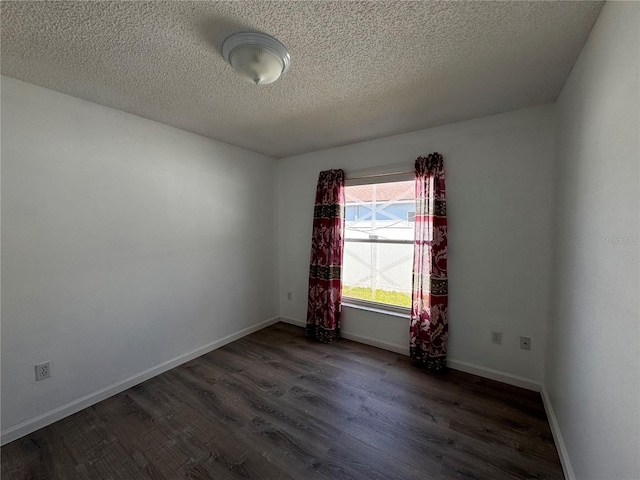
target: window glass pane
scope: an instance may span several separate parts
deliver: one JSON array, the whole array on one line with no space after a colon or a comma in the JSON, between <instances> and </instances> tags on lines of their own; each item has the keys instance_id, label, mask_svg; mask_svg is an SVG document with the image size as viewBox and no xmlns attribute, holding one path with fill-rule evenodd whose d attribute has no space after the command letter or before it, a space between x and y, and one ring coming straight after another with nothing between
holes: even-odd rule
<instances>
[{"instance_id":1,"label":"window glass pane","mask_svg":"<svg viewBox=\"0 0 640 480\"><path fill-rule=\"evenodd\" d=\"M414 181L405 181L388 183L351 186L345 187L346 207L346 238L358 239L375 238L413 240L413 224L410 220L409 214L415 210L415 187Z\"/></svg>"},{"instance_id":2,"label":"window glass pane","mask_svg":"<svg viewBox=\"0 0 640 480\"><path fill-rule=\"evenodd\" d=\"M343 271L343 296L361 299L392 305L407 307L411 307L411 293L413 248L413 244L396 244L345 242L344 266Z\"/></svg>"},{"instance_id":3,"label":"window glass pane","mask_svg":"<svg viewBox=\"0 0 640 480\"><path fill-rule=\"evenodd\" d=\"M382 220L386 221L395 220L406 220L408 212L415 210L415 205L413 201L409 203L402 203L398 202L389 204L385 206L379 203L377 205L377 214L376 216L377 220Z\"/></svg>"},{"instance_id":4,"label":"window glass pane","mask_svg":"<svg viewBox=\"0 0 640 480\"><path fill-rule=\"evenodd\" d=\"M346 213L346 236L343 272L343 296L403 307L411 307L411 292L413 249L413 244L397 244L348 242L349 239L405 240L413 242L414 234L415 190L414 181L398 182L351 186L345 187Z\"/></svg>"},{"instance_id":5,"label":"window glass pane","mask_svg":"<svg viewBox=\"0 0 640 480\"><path fill-rule=\"evenodd\" d=\"M371 210L370 206L366 206L361 204L348 204L347 202L346 207L345 216L347 222L352 222L360 219L364 216L370 220L371 214Z\"/></svg>"}]
</instances>

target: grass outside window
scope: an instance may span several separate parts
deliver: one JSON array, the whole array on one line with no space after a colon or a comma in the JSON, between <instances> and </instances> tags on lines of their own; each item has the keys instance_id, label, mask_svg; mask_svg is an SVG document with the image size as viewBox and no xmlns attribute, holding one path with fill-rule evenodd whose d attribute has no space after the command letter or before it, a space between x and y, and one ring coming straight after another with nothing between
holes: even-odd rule
<instances>
[{"instance_id":1,"label":"grass outside window","mask_svg":"<svg viewBox=\"0 0 640 480\"><path fill-rule=\"evenodd\" d=\"M342 291L343 297L365 300L394 306L410 308L411 306L411 294L407 293L377 289L374 297L372 289L367 287L353 287L344 285Z\"/></svg>"}]
</instances>

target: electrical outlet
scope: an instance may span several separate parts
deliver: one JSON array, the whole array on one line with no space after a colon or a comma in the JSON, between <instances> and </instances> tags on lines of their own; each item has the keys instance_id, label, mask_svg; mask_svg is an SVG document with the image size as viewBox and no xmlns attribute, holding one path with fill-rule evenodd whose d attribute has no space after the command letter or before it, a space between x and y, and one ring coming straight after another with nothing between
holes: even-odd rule
<instances>
[{"instance_id":1,"label":"electrical outlet","mask_svg":"<svg viewBox=\"0 0 640 480\"><path fill-rule=\"evenodd\" d=\"M491 334L491 339L493 344L501 345L501 337L502 333L497 331L492 331Z\"/></svg>"},{"instance_id":2,"label":"electrical outlet","mask_svg":"<svg viewBox=\"0 0 640 480\"><path fill-rule=\"evenodd\" d=\"M287 300L292 300L292 292L288 292L287 295Z\"/></svg>"},{"instance_id":3,"label":"electrical outlet","mask_svg":"<svg viewBox=\"0 0 640 480\"><path fill-rule=\"evenodd\" d=\"M520 348L524 350L531 350L531 338L529 337L525 337L521 336L520 339Z\"/></svg>"},{"instance_id":4,"label":"electrical outlet","mask_svg":"<svg viewBox=\"0 0 640 480\"><path fill-rule=\"evenodd\" d=\"M35 369L36 381L45 380L43 379L49 378L51 374L51 371L50 362L48 361L35 365Z\"/></svg>"}]
</instances>

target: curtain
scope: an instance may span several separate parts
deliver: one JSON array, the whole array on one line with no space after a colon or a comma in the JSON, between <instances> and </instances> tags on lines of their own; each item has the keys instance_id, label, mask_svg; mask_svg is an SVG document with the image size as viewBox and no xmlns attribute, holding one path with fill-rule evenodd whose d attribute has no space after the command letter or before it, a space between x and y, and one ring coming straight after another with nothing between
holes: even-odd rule
<instances>
[{"instance_id":1,"label":"curtain","mask_svg":"<svg viewBox=\"0 0 640 480\"><path fill-rule=\"evenodd\" d=\"M345 220L344 215L345 196L344 191L344 170L329 170L320 172L318 182L315 201L308 293L307 322L305 332L306 336L318 341L330 343L339 338L341 315L342 277L341 273L343 261Z\"/></svg>"},{"instance_id":2,"label":"curtain","mask_svg":"<svg viewBox=\"0 0 640 480\"><path fill-rule=\"evenodd\" d=\"M421 365L432 371L440 371L445 369L448 334L448 289L447 266L447 227L445 185L445 175L442 156L436 152L425 157L419 157L415 162L416 209L411 321L410 332L410 355Z\"/></svg>"}]
</instances>

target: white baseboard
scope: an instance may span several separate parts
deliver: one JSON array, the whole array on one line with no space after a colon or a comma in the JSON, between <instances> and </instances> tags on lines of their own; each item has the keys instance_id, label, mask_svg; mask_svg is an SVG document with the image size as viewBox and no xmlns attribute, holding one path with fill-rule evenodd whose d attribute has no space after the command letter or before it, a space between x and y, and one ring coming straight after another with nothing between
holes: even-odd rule
<instances>
[{"instance_id":1,"label":"white baseboard","mask_svg":"<svg viewBox=\"0 0 640 480\"><path fill-rule=\"evenodd\" d=\"M357 334L356 334L341 330L340 333L341 337L349 340L383 349L408 356L409 354L409 348L404 346ZM282 322L302 327L306 327L306 322L300 320L287 317L281 317L280 319Z\"/></svg>"},{"instance_id":2,"label":"white baseboard","mask_svg":"<svg viewBox=\"0 0 640 480\"><path fill-rule=\"evenodd\" d=\"M4 445L84 409L173 368L212 351L236 340L280 321L280 317L276 316L260 323L243 329L189 352L150 368L125 379L42 414L1 431L0 445Z\"/></svg>"},{"instance_id":3,"label":"white baseboard","mask_svg":"<svg viewBox=\"0 0 640 480\"><path fill-rule=\"evenodd\" d=\"M389 342L383 341L369 337L361 335L349 333L350 332L341 331L340 335L344 338L350 340L379 348L390 351L407 356L409 355L409 347Z\"/></svg>"},{"instance_id":4,"label":"white baseboard","mask_svg":"<svg viewBox=\"0 0 640 480\"><path fill-rule=\"evenodd\" d=\"M281 316L280 319L281 322L301 327L305 327L306 326L306 322L304 321L288 317L285 317Z\"/></svg>"},{"instance_id":5,"label":"white baseboard","mask_svg":"<svg viewBox=\"0 0 640 480\"><path fill-rule=\"evenodd\" d=\"M134 386L175 367L280 321L294 325L304 327L306 322L288 317L273 317L261 323L248 327L180 356L153 367L114 384L87 395L2 431L0 445L8 443L24 436ZM447 359L447 367L534 391L541 391L541 384L534 380L453 359ZM567 480L575 480L573 474L552 407L546 391L542 387L542 395L554 438L559 449L560 456ZM405 355L409 354L408 347L360 335L342 331L341 335L347 339Z\"/></svg>"},{"instance_id":6,"label":"white baseboard","mask_svg":"<svg viewBox=\"0 0 640 480\"><path fill-rule=\"evenodd\" d=\"M551 431L558 451L559 456L566 480L575 480L576 478L571 465L565 443L564 443L556 417L553 408L550 398L544 384L541 385L541 393L544 406L550 426Z\"/></svg>"},{"instance_id":7,"label":"white baseboard","mask_svg":"<svg viewBox=\"0 0 640 480\"><path fill-rule=\"evenodd\" d=\"M535 380L477 365L453 359L447 359L447 366L452 369L461 371L504 383L534 391L540 391L541 383ZM369 337L356 334L341 330L340 335L344 338L405 355L409 356L409 347ZM287 317L281 317L281 322L303 327L307 324L304 321Z\"/></svg>"},{"instance_id":8,"label":"white baseboard","mask_svg":"<svg viewBox=\"0 0 640 480\"><path fill-rule=\"evenodd\" d=\"M466 362L448 358L447 361L447 366L452 369L472 374L503 383L538 392L541 390L541 385L539 381L509 373L481 366Z\"/></svg>"}]
</instances>

